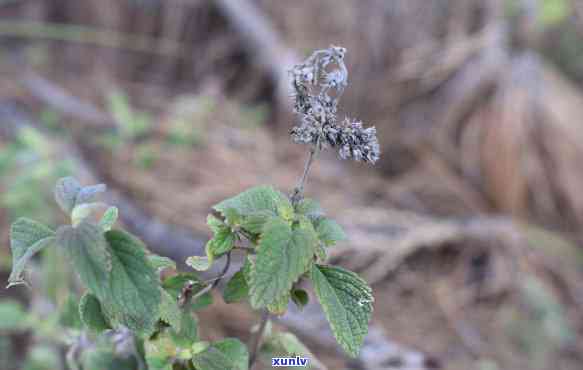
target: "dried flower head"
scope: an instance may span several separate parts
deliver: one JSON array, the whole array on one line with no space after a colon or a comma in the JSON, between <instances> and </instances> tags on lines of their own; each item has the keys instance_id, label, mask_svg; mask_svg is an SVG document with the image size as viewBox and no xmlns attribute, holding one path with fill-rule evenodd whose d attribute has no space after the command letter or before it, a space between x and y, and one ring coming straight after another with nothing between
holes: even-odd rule
<instances>
[{"instance_id":1,"label":"dried flower head","mask_svg":"<svg viewBox=\"0 0 583 370\"><path fill-rule=\"evenodd\" d=\"M328 147L338 148L340 157L346 159L369 162L374 164L380 157L380 151L375 127L363 128L362 122L345 118L342 123L337 123L337 110L338 102L348 83L348 72L344 62L346 52L345 48L332 45L327 49L317 50L303 62L294 66L290 72L291 87L293 92L294 112L300 116L300 124L292 128L291 135L294 142L313 145L319 148Z\"/></svg>"}]
</instances>

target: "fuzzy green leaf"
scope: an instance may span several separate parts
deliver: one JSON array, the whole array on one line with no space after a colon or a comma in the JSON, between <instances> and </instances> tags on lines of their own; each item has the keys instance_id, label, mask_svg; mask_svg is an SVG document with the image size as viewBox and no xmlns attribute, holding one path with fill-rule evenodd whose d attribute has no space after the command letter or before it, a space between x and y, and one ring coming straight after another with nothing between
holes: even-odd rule
<instances>
[{"instance_id":1,"label":"fuzzy green leaf","mask_svg":"<svg viewBox=\"0 0 583 370\"><path fill-rule=\"evenodd\" d=\"M268 210L259 211L253 212L247 215L242 219L241 226L244 230L254 234L260 234L262 231L265 224L270 220L277 217L275 213Z\"/></svg>"},{"instance_id":2,"label":"fuzzy green leaf","mask_svg":"<svg viewBox=\"0 0 583 370\"><path fill-rule=\"evenodd\" d=\"M107 209L109 207L104 203L98 203L85 203L76 205L73 209L71 213L71 222L73 226L75 226L85 219L98 221L99 219L95 218L95 216Z\"/></svg>"},{"instance_id":3,"label":"fuzzy green leaf","mask_svg":"<svg viewBox=\"0 0 583 370\"><path fill-rule=\"evenodd\" d=\"M54 231L43 225L35 221L24 218L20 218L11 225L10 235L10 239L12 255L12 271L8 280L10 286L24 283L22 276L26 264L37 252L45 247L54 243Z\"/></svg>"},{"instance_id":4,"label":"fuzzy green leaf","mask_svg":"<svg viewBox=\"0 0 583 370\"><path fill-rule=\"evenodd\" d=\"M177 299L171 295L166 291L162 289L161 296L160 315L160 319L168 324L177 330L180 330L181 324L182 312L178 306Z\"/></svg>"},{"instance_id":5,"label":"fuzzy green leaf","mask_svg":"<svg viewBox=\"0 0 583 370\"><path fill-rule=\"evenodd\" d=\"M211 214L210 213L207 217L207 224L213 233L214 234L218 233L226 227L226 226L223 221Z\"/></svg>"},{"instance_id":6,"label":"fuzzy green leaf","mask_svg":"<svg viewBox=\"0 0 583 370\"><path fill-rule=\"evenodd\" d=\"M115 319L130 329L140 333L147 333L152 329L159 317L159 308L161 300L160 285L158 275L146 258L145 247L138 239L126 232L119 230L112 230L104 233L112 256L112 262L111 277L109 283L108 299L102 302L107 313L111 313Z\"/></svg>"},{"instance_id":7,"label":"fuzzy green leaf","mask_svg":"<svg viewBox=\"0 0 583 370\"><path fill-rule=\"evenodd\" d=\"M98 297L101 299L106 298L108 289L109 274L112 268L112 262L111 255L102 231L99 227L83 220L77 227L65 226L60 227L57 232L57 239L56 243L62 248L82 281L87 288Z\"/></svg>"},{"instance_id":8,"label":"fuzzy green leaf","mask_svg":"<svg viewBox=\"0 0 583 370\"><path fill-rule=\"evenodd\" d=\"M44 248L55 244L55 237L48 237L38 241L32 245L26 251L22 257L13 263L12 270L8 280L9 284L8 287L20 284L25 283L22 274L27 263L31 260L34 255Z\"/></svg>"},{"instance_id":9,"label":"fuzzy green leaf","mask_svg":"<svg viewBox=\"0 0 583 370\"><path fill-rule=\"evenodd\" d=\"M146 362L149 370L172 370L172 365L174 357L177 355L177 349L175 344L168 334L162 333L154 339L145 341L144 349Z\"/></svg>"},{"instance_id":10,"label":"fuzzy green leaf","mask_svg":"<svg viewBox=\"0 0 583 370\"><path fill-rule=\"evenodd\" d=\"M313 265L311 272L311 279L314 285L316 294L322 306L337 341L350 356L356 357L368 331L368 324L370 320L373 308L372 304L374 300L371 288L356 274L347 270L337 267L318 265Z\"/></svg>"},{"instance_id":11,"label":"fuzzy green leaf","mask_svg":"<svg viewBox=\"0 0 583 370\"><path fill-rule=\"evenodd\" d=\"M167 257L153 254L148 254L147 258L152 267L157 270L162 270L168 268L172 269L176 269L176 263L171 259Z\"/></svg>"},{"instance_id":12,"label":"fuzzy green leaf","mask_svg":"<svg viewBox=\"0 0 583 370\"><path fill-rule=\"evenodd\" d=\"M268 305L274 302L290 291L292 285L306 270L312 260L317 239L311 224L307 223L300 223L292 228L284 219L276 218L265 225L263 233L257 249L257 256L255 266L251 274L250 291L250 297L251 305L257 309Z\"/></svg>"},{"instance_id":13,"label":"fuzzy green leaf","mask_svg":"<svg viewBox=\"0 0 583 370\"><path fill-rule=\"evenodd\" d=\"M248 297L249 292L249 288L243 272L244 267L234 274L225 287L223 294L224 301L229 304L238 302Z\"/></svg>"},{"instance_id":14,"label":"fuzzy green leaf","mask_svg":"<svg viewBox=\"0 0 583 370\"><path fill-rule=\"evenodd\" d=\"M112 206L108 208L104 214L99 222L99 226L101 226L104 231L109 231L117 221L118 217L118 212L119 214L117 207Z\"/></svg>"},{"instance_id":15,"label":"fuzzy green leaf","mask_svg":"<svg viewBox=\"0 0 583 370\"><path fill-rule=\"evenodd\" d=\"M196 316L188 310L185 310L180 313L180 319L179 330L173 327L171 331L171 336L173 340L178 346L186 348L192 346L191 345L199 340L198 333L198 321Z\"/></svg>"},{"instance_id":16,"label":"fuzzy green leaf","mask_svg":"<svg viewBox=\"0 0 583 370\"><path fill-rule=\"evenodd\" d=\"M190 309L181 310L176 299L170 295L167 291L162 290L162 303L160 307L160 319L172 326L171 335L174 342L182 347L189 347L194 342L198 340L198 323L196 317L190 311Z\"/></svg>"},{"instance_id":17,"label":"fuzzy green leaf","mask_svg":"<svg viewBox=\"0 0 583 370\"><path fill-rule=\"evenodd\" d=\"M86 292L82 297L80 301L78 310L81 320L86 327L90 330L99 333L103 331L111 328L107 320L102 311L101 304L96 296L88 292Z\"/></svg>"},{"instance_id":18,"label":"fuzzy green leaf","mask_svg":"<svg viewBox=\"0 0 583 370\"><path fill-rule=\"evenodd\" d=\"M227 224L231 226L239 225L242 219L242 215L234 208L227 208L224 212L224 214Z\"/></svg>"},{"instance_id":19,"label":"fuzzy green leaf","mask_svg":"<svg viewBox=\"0 0 583 370\"><path fill-rule=\"evenodd\" d=\"M236 210L241 216L246 216L252 213L260 211L270 211L276 214L278 210L283 207L292 207L287 197L283 194L270 186L259 186L247 190L214 206L213 208L225 215L227 209L232 208Z\"/></svg>"},{"instance_id":20,"label":"fuzzy green leaf","mask_svg":"<svg viewBox=\"0 0 583 370\"><path fill-rule=\"evenodd\" d=\"M308 198L304 198L297 204L295 209L297 213L305 216L313 220L317 218L323 217L325 214L320 205L317 201Z\"/></svg>"},{"instance_id":21,"label":"fuzzy green leaf","mask_svg":"<svg viewBox=\"0 0 583 370\"><path fill-rule=\"evenodd\" d=\"M208 255L212 255L214 257L218 257L228 252L233 248L236 237L234 233L232 233L230 229L226 228L215 234L213 238L207 242L206 249Z\"/></svg>"},{"instance_id":22,"label":"fuzzy green leaf","mask_svg":"<svg viewBox=\"0 0 583 370\"><path fill-rule=\"evenodd\" d=\"M247 349L244 344L237 339L229 338L224 340L212 343L207 349L194 355L192 360L193 364L197 370L248 370L249 356Z\"/></svg>"},{"instance_id":23,"label":"fuzzy green leaf","mask_svg":"<svg viewBox=\"0 0 583 370\"><path fill-rule=\"evenodd\" d=\"M209 269L212 265L214 259L213 257L203 256L191 256L186 259L186 264L192 268L197 271L205 271Z\"/></svg>"},{"instance_id":24,"label":"fuzzy green leaf","mask_svg":"<svg viewBox=\"0 0 583 370\"><path fill-rule=\"evenodd\" d=\"M74 178L70 177L66 177L58 180L55 189L55 199L57 203L60 207L65 213L70 214L76 204L76 200L78 195L82 188L79 182Z\"/></svg>"},{"instance_id":25,"label":"fuzzy green leaf","mask_svg":"<svg viewBox=\"0 0 583 370\"><path fill-rule=\"evenodd\" d=\"M289 303L290 297L290 293L288 292L267 306L268 311L272 314L279 316L283 315L286 313Z\"/></svg>"},{"instance_id":26,"label":"fuzzy green leaf","mask_svg":"<svg viewBox=\"0 0 583 370\"><path fill-rule=\"evenodd\" d=\"M198 354L203 352L210 347L210 343L207 341L197 341L199 342L195 342L191 347L191 353L194 355Z\"/></svg>"},{"instance_id":27,"label":"fuzzy green leaf","mask_svg":"<svg viewBox=\"0 0 583 370\"><path fill-rule=\"evenodd\" d=\"M59 310L59 324L67 328L80 329L82 328L82 323L80 315L78 303L78 299L75 294L70 294L65 301L61 306Z\"/></svg>"},{"instance_id":28,"label":"fuzzy green leaf","mask_svg":"<svg viewBox=\"0 0 583 370\"><path fill-rule=\"evenodd\" d=\"M320 219L317 223L316 229L319 239L327 246L331 246L339 242L347 239L346 235L340 225L333 220L323 218L325 219Z\"/></svg>"}]
</instances>

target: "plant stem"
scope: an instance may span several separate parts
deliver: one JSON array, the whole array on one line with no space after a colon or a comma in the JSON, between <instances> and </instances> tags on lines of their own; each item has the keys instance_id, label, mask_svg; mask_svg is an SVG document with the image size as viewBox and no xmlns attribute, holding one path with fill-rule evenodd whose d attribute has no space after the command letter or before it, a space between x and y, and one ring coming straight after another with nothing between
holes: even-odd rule
<instances>
[{"instance_id":1,"label":"plant stem","mask_svg":"<svg viewBox=\"0 0 583 370\"><path fill-rule=\"evenodd\" d=\"M251 339L251 344L250 348L252 349L250 356L249 368L250 370L256 361L261 342L268 320L269 322L270 315L268 310L264 310L261 315L261 319L259 325L259 327L256 333L254 333Z\"/></svg>"},{"instance_id":2,"label":"plant stem","mask_svg":"<svg viewBox=\"0 0 583 370\"><path fill-rule=\"evenodd\" d=\"M179 306L182 307L188 302L194 301L213 289L217 286L224 277L228 271L231 263L231 251L226 256L227 260L222 270L218 276L204 282L206 285L202 290L198 291L195 295L191 296L192 292L192 285L186 285L181 294L178 301Z\"/></svg>"},{"instance_id":3,"label":"plant stem","mask_svg":"<svg viewBox=\"0 0 583 370\"><path fill-rule=\"evenodd\" d=\"M307 178L309 171L315 159L316 155L318 151L318 143L310 148L309 155L307 159L305 164L303 173L297 185L291 198L292 204L295 205L303 199L303 194L304 188Z\"/></svg>"}]
</instances>

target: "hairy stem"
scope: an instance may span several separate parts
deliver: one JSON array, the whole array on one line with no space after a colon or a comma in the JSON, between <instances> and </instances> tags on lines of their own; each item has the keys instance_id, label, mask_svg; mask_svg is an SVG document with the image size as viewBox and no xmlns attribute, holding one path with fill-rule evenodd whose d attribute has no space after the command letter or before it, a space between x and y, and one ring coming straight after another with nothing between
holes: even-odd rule
<instances>
[{"instance_id":1,"label":"hairy stem","mask_svg":"<svg viewBox=\"0 0 583 370\"><path fill-rule=\"evenodd\" d=\"M250 370L256 361L258 353L264 333L265 329L270 317L269 310L263 310L261 316L261 318L259 323L259 327L256 333L254 333L251 339L251 347L250 345L251 350L249 366Z\"/></svg>"},{"instance_id":2,"label":"hairy stem","mask_svg":"<svg viewBox=\"0 0 583 370\"><path fill-rule=\"evenodd\" d=\"M305 164L303 173L297 185L291 198L292 204L295 205L302 200L303 196L304 189L308 174L317 154L319 145L313 145L310 149L308 157Z\"/></svg>"}]
</instances>

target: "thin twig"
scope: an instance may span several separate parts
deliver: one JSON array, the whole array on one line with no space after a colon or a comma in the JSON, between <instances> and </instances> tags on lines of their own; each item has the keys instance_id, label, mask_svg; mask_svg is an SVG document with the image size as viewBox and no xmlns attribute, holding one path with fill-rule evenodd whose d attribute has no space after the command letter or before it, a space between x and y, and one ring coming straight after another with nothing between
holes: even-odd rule
<instances>
[{"instance_id":1,"label":"thin twig","mask_svg":"<svg viewBox=\"0 0 583 370\"><path fill-rule=\"evenodd\" d=\"M250 357L249 366L250 370L256 361L261 342L267 323L270 319L270 315L268 310L261 311L262 312L258 330L253 335L251 339L251 347L252 351Z\"/></svg>"},{"instance_id":2,"label":"thin twig","mask_svg":"<svg viewBox=\"0 0 583 370\"><path fill-rule=\"evenodd\" d=\"M256 252L254 248L242 245L236 245L232 248L235 249L242 250L246 252L247 253L251 254L255 254Z\"/></svg>"},{"instance_id":3,"label":"thin twig","mask_svg":"<svg viewBox=\"0 0 583 370\"><path fill-rule=\"evenodd\" d=\"M291 199L293 205L297 204L298 202L302 200L305 185L309 171L315 159L319 146L315 145L310 148L309 155L307 159L305 164L303 173L295 189Z\"/></svg>"},{"instance_id":4,"label":"thin twig","mask_svg":"<svg viewBox=\"0 0 583 370\"><path fill-rule=\"evenodd\" d=\"M224 277L229 269L231 262L231 251L226 256L227 260L222 270L218 276L214 278L205 281L204 283L206 286L191 297L189 297L192 291L194 284L190 284L185 287L179 298L179 306L184 306L187 302L194 301L213 289L217 286Z\"/></svg>"}]
</instances>

